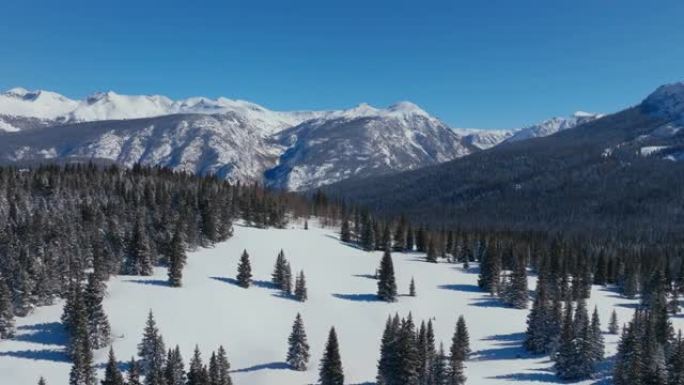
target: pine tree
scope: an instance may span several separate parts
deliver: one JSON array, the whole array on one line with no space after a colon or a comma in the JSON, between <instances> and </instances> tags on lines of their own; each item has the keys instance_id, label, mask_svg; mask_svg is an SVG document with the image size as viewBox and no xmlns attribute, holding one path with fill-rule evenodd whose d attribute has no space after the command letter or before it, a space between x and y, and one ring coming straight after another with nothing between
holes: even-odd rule
<instances>
[{"instance_id":1,"label":"pine tree","mask_svg":"<svg viewBox=\"0 0 684 385\"><path fill-rule=\"evenodd\" d=\"M382 258L379 269L378 288L377 294L379 299L389 302L392 302L396 300L397 293L397 289L394 272L393 264L390 251L386 249Z\"/></svg>"},{"instance_id":2,"label":"pine tree","mask_svg":"<svg viewBox=\"0 0 684 385\"><path fill-rule=\"evenodd\" d=\"M94 385L96 381L95 372L93 365L93 356L88 331L88 319L85 304L79 303L74 308L74 312L71 319L71 328L70 332L71 336L69 346L70 355L73 362L69 377L69 385Z\"/></svg>"},{"instance_id":3,"label":"pine tree","mask_svg":"<svg viewBox=\"0 0 684 385\"><path fill-rule=\"evenodd\" d=\"M249 256L246 250L244 250L241 256L240 261L238 266L238 270L237 279L238 285L244 288L248 288L250 286L252 277L250 261Z\"/></svg>"},{"instance_id":4,"label":"pine tree","mask_svg":"<svg viewBox=\"0 0 684 385\"><path fill-rule=\"evenodd\" d=\"M527 329L524 344L525 349L533 353L538 354L548 352L549 343L552 337L549 332L549 321L551 316L546 294L546 286L544 277L541 274L538 279L538 283L536 289L535 298L527 319Z\"/></svg>"},{"instance_id":5,"label":"pine tree","mask_svg":"<svg viewBox=\"0 0 684 385\"><path fill-rule=\"evenodd\" d=\"M431 238L428 242L426 258L426 261L432 263L437 263L437 253L435 243L433 238Z\"/></svg>"},{"instance_id":6,"label":"pine tree","mask_svg":"<svg viewBox=\"0 0 684 385\"><path fill-rule=\"evenodd\" d=\"M289 263L290 262L286 262L284 267L283 274L283 279L281 289L282 290L284 294L288 295L288 296L292 294L292 276L291 267Z\"/></svg>"},{"instance_id":7,"label":"pine tree","mask_svg":"<svg viewBox=\"0 0 684 385\"><path fill-rule=\"evenodd\" d=\"M419 377L420 356L417 347L415 329L411 314L409 314L407 318L401 322L401 326L399 329L395 349L396 358L395 365L397 384L404 385L416 384Z\"/></svg>"},{"instance_id":8,"label":"pine tree","mask_svg":"<svg viewBox=\"0 0 684 385\"><path fill-rule=\"evenodd\" d=\"M277 256L273 271L271 280L274 285L279 288L283 290L285 279L285 271L287 263L288 263L285 257L283 249L281 249Z\"/></svg>"},{"instance_id":9,"label":"pine tree","mask_svg":"<svg viewBox=\"0 0 684 385\"><path fill-rule=\"evenodd\" d=\"M409 291L409 295L413 297L417 296L416 295L416 288L414 279L413 276L410 282Z\"/></svg>"},{"instance_id":10,"label":"pine tree","mask_svg":"<svg viewBox=\"0 0 684 385\"><path fill-rule=\"evenodd\" d=\"M560 337L559 348L555 356L555 363L554 368L558 377L565 380L573 380L578 378L578 370L577 353L578 351L575 338L576 332L574 326L573 316L572 318L573 311L571 302L567 302L566 306L562 332Z\"/></svg>"},{"instance_id":11,"label":"pine tree","mask_svg":"<svg viewBox=\"0 0 684 385\"><path fill-rule=\"evenodd\" d=\"M39 385L47 385L46 381L42 375L39 379L38 384Z\"/></svg>"},{"instance_id":12,"label":"pine tree","mask_svg":"<svg viewBox=\"0 0 684 385\"><path fill-rule=\"evenodd\" d=\"M152 274L152 264L153 258L149 239L147 235L147 231L141 219L138 219L133 230L133 235L130 242L128 252L124 273L130 275L142 275L147 276Z\"/></svg>"},{"instance_id":13,"label":"pine tree","mask_svg":"<svg viewBox=\"0 0 684 385\"><path fill-rule=\"evenodd\" d=\"M138 345L138 354L140 361L141 372L144 376L145 380L145 385L163 385L163 371L165 363L165 359L166 351L163 340L156 325L152 311L150 311L143 334L143 339Z\"/></svg>"},{"instance_id":14,"label":"pine tree","mask_svg":"<svg viewBox=\"0 0 684 385\"><path fill-rule=\"evenodd\" d=\"M288 339L288 351L286 361L293 370L304 371L307 369L307 364L310 356L309 353L309 348L302 318L300 314L298 313L293 324L291 333Z\"/></svg>"},{"instance_id":15,"label":"pine tree","mask_svg":"<svg viewBox=\"0 0 684 385\"><path fill-rule=\"evenodd\" d=\"M164 373L165 385L185 385L186 379L183 361L179 346L177 344L174 350L169 350L167 354L166 365L164 369Z\"/></svg>"},{"instance_id":16,"label":"pine tree","mask_svg":"<svg viewBox=\"0 0 684 385\"><path fill-rule=\"evenodd\" d=\"M216 353L212 351L212 355L210 357L208 368L208 379L209 377L208 385L218 385L220 380L219 377L219 368Z\"/></svg>"},{"instance_id":17,"label":"pine tree","mask_svg":"<svg viewBox=\"0 0 684 385\"><path fill-rule=\"evenodd\" d=\"M591 347L591 361L592 369L595 369L598 363L602 361L604 357L605 346L600 324L600 320L596 306L592 315L591 323L590 327Z\"/></svg>"},{"instance_id":18,"label":"pine tree","mask_svg":"<svg viewBox=\"0 0 684 385\"><path fill-rule=\"evenodd\" d=\"M682 339L682 334L680 329L677 339L673 342L672 353L668 361L668 385L684 385L684 342Z\"/></svg>"},{"instance_id":19,"label":"pine tree","mask_svg":"<svg viewBox=\"0 0 684 385\"><path fill-rule=\"evenodd\" d=\"M168 281L170 286L175 287L182 287L182 270L186 262L186 256L180 226L176 226L169 248L169 253L168 258L169 262L168 273Z\"/></svg>"},{"instance_id":20,"label":"pine tree","mask_svg":"<svg viewBox=\"0 0 684 385\"><path fill-rule=\"evenodd\" d=\"M495 294L498 290L498 287L500 276L501 265L500 256L496 250L487 250L482 243L479 259L480 257L480 271L478 279L478 286L491 294Z\"/></svg>"},{"instance_id":21,"label":"pine tree","mask_svg":"<svg viewBox=\"0 0 684 385\"><path fill-rule=\"evenodd\" d=\"M462 315L458 318L453 338L452 336L451 356L455 357L461 361L465 361L471 353L469 335L464 317Z\"/></svg>"},{"instance_id":22,"label":"pine tree","mask_svg":"<svg viewBox=\"0 0 684 385\"><path fill-rule=\"evenodd\" d=\"M397 371L396 368L396 359L397 353L396 344L398 337L400 323L398 315L393 318L388 316L381 341L380 352L380 358L378 362L377 384L384 385L394 384Z\"/></svg>"},{"instance_id":23,"label":"pine tree","mask_svg":"<svg viewBox=\"0 0 684 385\"><path fill-rule=\"evenodd\" d=\"M344 385L344 375L339 350L339 345L335 329L333 326L330 330L327 342L324 350L324 354L321 360L319 370L319 381L320 385Z\"/></svg>"},{"instance_id":24,"label":"pine tree","mask_svg":"<svg viewBox=\"0 0 684 385\"><path fill-rule=\"evenodd\" d=\"M308 298L305 276L303 270L298 274L295 284L295 290L294 294L296 299L301 302L305 302Z\"/></svg>"},{"instance_id":25,"label":"pine tree","mask_svg":"<svg viewBox=\"0 0 684 385\"><path fill-rule=\"evenodd\" d=\"M528 302L528 295L527 274L523 261L517 260L513 271L510 276L510 281L506 287L504 295L504 301L513 307L519 309L523 309L527 308Z\"/></svg>"},{"instance_id":26,"label":"pine tree","mask_svg":"<svg viewBox=\"0 0 684 385\"><path fill-rule=\"evenodd\" d=\"M361 245L364 250L369 251L373 250L375 247L375 233L373 223L369 215L365 213L364 218L362 225Z\"/></svg>"},{"instance_id":27,"label":"pine tree","mask_svg":"<svg viewBox=\"0 0 684 385\"><path fill-rule=\"evenodd\" d=\"M232 385L232 380L230 376L230 364L228 360L227 354L223 346L219 346L216 357L218 368L218 374L217 381L215 385Z\"/></svg>"},{"instance_id":28,"label":"pine tree","mask_svg":"<svg viewBox=\"0 0 684 385\"><path fill-rule=\"evenodd\" d=\"M104 380L101 381L101 385L124 385L124 379L122 374L119 369L117 360L116 360L113 348L110 347L107 365L106 364L105 371L105 375Z\"/></svg>"},{"instance_id":29,"label":"pine tree","mask_svg":"<svg viewBox=\"0 0 684 385\"><path fill-rule=\"evenodd\" d=\"M343 242L348 243L352 241L350 226L348 218L345 217L345 218L342 222L340 233L340 240Z\"/></svg>"},{"instance_id":30,"label":"pine tree","mask_svg":"<svg viewBox=\"0 0 684 385\"><path fill-rule=\"evenodd\" d=\"M102 304L104 293L103 285L94 273L88 274L88 283L85 290L84 295L85 304L88 315L88 329L89 336L93 349L98 349L107 345L110 340L111 328Z\"/></svg>"},{"instance_id":31,"label":"pine tree","mask_svg":"<svg viewBox=\"0 0 684 385\"><path fill-rule=\"evenodd\" d=\"M609 323L608 330L610 334L614 334L615 335L619 333L619 326L616 312L614 309L611 314L611 317Z\"/></svg>"},{"instance_id":32,"label":"pine tree","mask_svg":"<svg viewBox=\"0 0 684 385\"><path fill-rule=\"evenodd\" d=\"M198 346L196 346L194 352L193 357L190 362L189 369L187 375L187 385L210 385L208 375L207 368L203 365L200 352Z\"/></svg>"},{"instance_id":33,"label":"pine tree","mask_svg":"<svg viewBox=\"0 0 684 385\"><path fill-rule=\"evenodd\" d=\"M13 337L15 332L14 316L10 294L10 292L4 278L0 275L0 339L5 339Z\"/></svg>"},{"instance_id":34,"label":"pine tree","mask_svg":"<svg viewBox=\"0 0 684 385\"><path fill-rule=\"evenodd\" d=\"M426 373L424 374L425 384L432 385L431 382L433 377L433 373L434 361L436 359L437 355L435 344L435 338L433 325L432 320L428 320L427 327L426 336L425 353L424 351L425 365Z\"/></svg>"},{"instance_id":35,"label":"pine tree","mask_svg":"<svg viewBox=\"0 0 684 385\"><path fill-rule=\"evenodd\" d=\"M440 343L439 349L432 364L431 375L429 382L429 385L446 385L449 377L449 369L447 366L447 358L445 354L443 343Z\"/></svg>"},{"instance_id":36,"label":"pine tree","mask_svg":"<svg viewBox=\"0 0 684 385\"><path fill-rule=\"evenodd\" d=\"M141 380L140 382L141 370L139 364L133 356L129 363L129 369L128 369L126 385L142 385Z\"/></svg>"}]
</instances>

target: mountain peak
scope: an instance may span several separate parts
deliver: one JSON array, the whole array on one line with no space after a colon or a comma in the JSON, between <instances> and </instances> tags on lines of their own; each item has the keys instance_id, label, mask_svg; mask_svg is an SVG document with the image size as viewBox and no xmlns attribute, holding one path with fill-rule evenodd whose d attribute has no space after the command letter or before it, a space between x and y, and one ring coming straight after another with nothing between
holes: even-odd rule
<instances>
[{"instance_id":1,"label":"mountain peak","mask_svg":"<svg viewBox=\"0 0 684 385\"><path fill-rule=\"evenodd\" d=\"M684 120L684 82L677 82L660 86L644 100L642 104L645 106L647 111L655 115L668 118Z\"/></svg>"},{"instance_id":2,"label":"mountain peak","mask_svg":"<svg viewBox=\"0 0 684 385\"><path fill-rule=\"evenodd\" d=\"M408 114L428 115L428 113L422 109L417 105L409 101L400 101L393 104L387 108L388 111L393 112L397 112L401 113Z\"/></svg>"}]
</instances>

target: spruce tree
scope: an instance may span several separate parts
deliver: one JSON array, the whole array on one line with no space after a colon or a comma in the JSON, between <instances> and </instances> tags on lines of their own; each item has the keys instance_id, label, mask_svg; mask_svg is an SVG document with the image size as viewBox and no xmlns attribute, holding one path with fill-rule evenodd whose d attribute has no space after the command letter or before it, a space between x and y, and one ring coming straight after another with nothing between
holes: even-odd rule
<instances>
[{"instance_id":1,"label":"spruce tree","mask_svg":"<svg viewBox=\"0 0 684 385\"><path fill-rule=\"evenodd\" d=\"M182 271L186 261L186 256L180 226L176 226L169 248L168 253L169 266L168 269L168 281L170 286L175 287L182 287Z\"/></svg>"},{"instance_id":2,"label":"spruce tree","mask_svg":"<svg viewBox=\"0 0 684 385\"><path fill-rule=\"evenodd\" d=\"M298 275L295 284L295 289L294 293L295 299L301 302L305 302L308 298L305 275L302 269Z\"/></svg>"},{"instance_id":3,"label":"spruce tree","mask_svg":"<svg viewBox=\"0 0 684 385\"><path fill-rule=\"evenodd\" d=\"M0 275L0 339L5 339L13 337L15 332L14 316L9 288L4 278Z\"/></svg>"},{"instance_id":4,"label":"spruce tree","mask_svg":"<svg viewBox=\"0 0 684 385\"><path fill-rule=\"evenodd\" d=\"M129 363L127 376L126 385L142 385L142 382L140 381L141 371L139 363L132 357Z\"/></svg>"},{"instance_id":5,"label":"spruce tree","mask_svg":"<svg viewBox=\"0 0 684 385\"><path fill-rule=\"evenodd\" d=\"M535 354L539 354L548 352L549 343L552 337L549 332L549 321L551 316L550 308L547 299L545 279L541 275L538 279L534 301L531 309L528 315L527 322L527 328L524 343L525 349Z\"/></svg>"},{"instance_id":6,"label":"spruce tree","mask_svg":"<svg viewBox=\"0 0 684 385\"><path fill-rule=\"evenodd\" d=\"M602 334L598 312L597 308L595 307L592 317L590 327L591 355L591 361L592 369L595 369L598 364L604 359L604 355L605 347L604 338Z\"/></svg>"},{"instance_id":7,"label":"spruce tree","mask_svg":"<svg viewBox=\"0 0 684 385\"><path fill-rule=\"evenodd\" d=\"M290 262L286 262L284 267L283 274L283 280L281 288L284 294L288 295L288 296L292 294L292 276L291 267L289 263Z\"/></svg>"},{"instance_id":8,"label":"spruce tree","mask_svg":"<svg viewBox=\"0 0 684 385\"><path fill-rule=\"evenodd\" d=\"M568 301L566 305L562 331L560 338L558 351L556 352L554 368L558 377L565 380L571 380L578 379L578 368L577 355L578 351L575 338L576 332L574 327L572 303Z\"/></svg>"},{"instance_id":9,"label":"spruce tree","mask_svg":"<svg viewBox=\"0 0 684 385\"><path fill-rule=\"evenodd\" d=\"M413 276L410 282L409 291L409 295L413 297L417 296L416 295L416 288L414 279Z\"/></svg>"},{"instance_id":10,"label":"spruce tree","mask_svg":"<svg viewBox=\"0 0 684 385\"><path fill-rule=\"evenodd\" d=\"M150 242L145 225L143 223L142 219L139 218L136 222L133 230L133 234L129 245L127 259L125 267L124 274L133 275L139 275L148 276L152 274L153 260Z\"/></svg>"},{"instance_id":11,"label":"spruce tree","mask_svg":"<svg viewBox=\"0 0 684 385\"><path fill-rule=\"evenodd\" d=\"M105 368L105 378L101 381L101 385L124 385L124 379L122 374L119 369L117 360L116 360L113 348L110 347L107 364Z\"/></svg>"},{"instance_id":12,"label":"spruce tree","mask_svg":"<svg viewBox=\"0 0 684 385\"><path fill-rule=\"evenodd\" d=\"M287 263L288 263L285 257L283 249L281 249L277 256L273 271L271 280L274 285L282 290L284 286L285 276L285 271Z\"/></svg>"},{"instance_id":13,"label":"spruce tree","mask_svg":"<svg viewBox=\"0 0 684 385\"><path fill-rule=\"evenodd\" d=\"M244 250L241 256L240 261L238 267L238 273L236 278L239 286L246 288L250 287L252 277L250 261L249 256L246 250Z\"/></svg>"},{"instance_id":14,"label":"spruce tree","mask_svg":"<svg viewBox=\"0 0 684 385\"><path fill-rule=\"evenodd\" d=\"M344 377L340 354L339 351L339 345L335 329L333 326L330 330L322 359L321 360L319 370L319 385L344 385Z\"/></svg>"},{"instance_id":15,"label":"spruce tree","mask_svg":"<svg viewBox=\"0 0 684 385\"><path fill-rule=\"evenodd\" d=\"M104 286L95 274L93 273L88 275L88 282L84 293L84 297L86 308L88 315L88 330L89 336L93 349L98 349L107 345L110 340L111 328L103 307L102 303L104 296Z\"/></svg>"},{"instance_id":16,"label":"spruce tree","mask_svg":"<svg viewBox=\"0 0 684 385\"><path fill-rule=\"evenodd\" d=\"M491 294L495 294L498 290L501 266L500 256L496 249L491 250L487 250L482 243L479 259L480 257L480 271L478 279L478 285L481 289L490 293Z\"/></svg>"},{"instance_id":17,"label":"spruce tree","mask_svg":"<svg viewBox=\"0 0 684 385\"><path fill-rule=\"evenodd\" d=\"M387 385L394 384L397 372L396 367L396 361L397 351L396 344L398 337L400 322L397 314L394 318L388 317L382 337L380 349L380 358L378 362L378 366L377 383L381 385Z\"/></svg>"},{"instance_id":18,"label":"spruce tree","mask_svg":"<svg viewBox=\"0 0 684 385\"><path fill-rule=\"evenodd\" d=\"M94 385L96 381L95 374L95 370L93 366L93 358L92 349L88 332L88 319L85 304L80 303L75 306L71 320L71 324L69 348L70 353L73 363L69 377L69 385Z\"/></svg>"},{"instance_id":19,"label":"spruce tree","mask_svg":"<svg viewBox=\"0 0 684 385\"><path fill-rule=\"evenodd\" d=\"M210 385L208 375L207 369L202 362L201 355L198 346L196 346L194 352L193 356L190 362L189 369L187 373L187 385Z\"/></svg>"},{"instance_id":20,"label":"spruce tree","mask_svg":"<svg viewBox=\"0 0 684 385\"><path fill-rule=\"evenodd\" d=\"M394 272L393 264L390 251L386 249L382 258L379 269L378 286L377 294L379 299L389 302L392 302L396 300L397 293L397 289Z\"/></svg>"},{"instance_id":21,"label":"spruce tree","mask_svg":"<svg viewBox=\"0 0 684 385\"><path fill-rule=\"evenodd\" d=\"M672 352L668 361L668 385L684 385L684 342L682 339L682 334L680 330L676 339L673 341Z\"/></svg>"},{"instance_id":22,"label":"spruce tree","mask_svg":"<svg viewBox=\"0 0 684 385\"><path fill-rule=\"evenodd\" d=\"M431 371L431 376L428 385L446 385L449 378L449 368L447 365L447 358L444 349L443 343L440 342L440 346L438 351L433 361Z\"/></svg>"},{"instance_id":23,"label":"spruce tree","mask_svg":"<svg viewBox=\"0 0 684 385\"><path fill-rule=\"evenodd\" d=\"M619 333L619 327L617 315L615 310L613 309L609 323L608 328L609 333L615 335Z\"/></svg>"},{"instance_id":24,"label":"spruce tree","mask_svg":"<svg viewBox=\"0 0 684 385\"><path fill-rule=\"evenodd\" d=\"M143 334L143 339L138 345L138 354L140 361L141 372L144 376L145 380L145 385L163 385L164 375L163 371L165 363L166 351L162 337L159 332L151 310L150 310Z\"/></svg>"},{"instance_id":25,"label":"spruce tree","mask_svg":"<svg viewBox=\"0 0 684 385\"><path fill-rule=\"evenodd\" d=\"M404 385L416 384L418 380L419 376L420 357L417 347L415 329L411 314L409 314L407 318L401 322L401 326L399 329L395 349L396 358L395 365L397 384Z\"/></svg>"},{"instance_id":26,"label":"spruce tree","mask_svg":"<svg viewBox=\"0 0 684 385\"><path fill-rule=\"evenodd\" d=\"M348 243L352 240L350 227L348 218L345 218L342 222L340 233L340 240L343 242Z\"/></svg>"},{"instance_id":27,"label":"spruce tree","mask_svg":"<svg viewBox=\"0 0 684 385\"><path fill-rule=\"evenodd\" d=\"M306 371L308 362L310 356L306 333L305 333L303 321L300 314L298 313L293 324L291 333L288 339L288 351L286 361L292 369L299 371Z\"/></svg>"},{"instance_id":28,"label":"spruce tree","mask_svg":"<svg viewBox=\"0 0 684 385\"><path fill-rule=\"evenodd\" d=\"M39 379L38 384L39 385L47 385L46 381L42 375Z\"/></svg>"},{"instance_id":29,"label":"spruce tree","mask_svg":"<svg viewBox=\"0 0 684 385\"><path fill-rule=\"evenodd\" d=\"M165 385L185 385L186 378L183 361L179 346L177 344L174 350L170 349L167 354L166 365L164 369L164 373Z\"/></svg>"},{"instance_id":30,"label":"spruce tree","mask_svg":"<svg viewBox=\"0 0 684 385\"><path fill-rule=\"evenodd\" d=\"M223 346L219 346L217 352L216 359L218 367L218 374L217 381L215 385L232 385L232 380L230 376L230 363L229 363L226 351Z\"/></svg>"},{"instance_id":31,"label":"spruce tree","mask_svg":"<svg viewBox=\"0 0 684 385\"><path fill-rule=\"evenodd\" d=\"M457 358L461 361L465 361L471 353L469 335L464 317L461 315L458 319L456 325L454 334L452 338L451 356Z\"/></svg>"},{"instance_id":32,"label":"spruce tree","mask_svg":"<svg viewBox=\"0 0 684 385\"><path fill-rule=\"evenodd\" d=\"M429 238L431 239L428 242L428 244L426 256L426 261L432 263L437 263L437 253L435 243L433 238Z\"/></svg>"},{"instance_id":33,"label":"spruce tree","mask_svg":"<svg viewBox=\"0 0 684 385\"><path fill-rule=\"evenodd\" d=\"M504 295L504 301L511 306L518 309L525 309L528 305L528 295L527 274L523 261L517 260L513 271L510 276L510 281L507 286Z\"/></svg>"}]
</instances>

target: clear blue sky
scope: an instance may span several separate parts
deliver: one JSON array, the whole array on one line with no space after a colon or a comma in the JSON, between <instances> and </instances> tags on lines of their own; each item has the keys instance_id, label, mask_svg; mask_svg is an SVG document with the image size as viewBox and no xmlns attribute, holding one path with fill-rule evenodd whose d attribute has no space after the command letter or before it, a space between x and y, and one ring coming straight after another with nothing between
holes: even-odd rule
<instances>
[{"instance_id":1,"label":"clear blue sky","mask_svg":"<svg viewBox=\"0 0 684 385\"><path fill-rule=\"evenodd\" d=\"M565 0L379 1L367 0L179 1L57 1L3 0L0 6L0 89L19 86L54 90L78 99L92 92L110 89L120 93L155 93L177 98L199 95L248 99L274 109L319 109L349 107L364 101L381 107L399 100L411 100L455 127L511 128L556 115L565 115L579 109L607 113L635 103L660 84L684 79L684 0Z\"/></svg>"}]
</instances>

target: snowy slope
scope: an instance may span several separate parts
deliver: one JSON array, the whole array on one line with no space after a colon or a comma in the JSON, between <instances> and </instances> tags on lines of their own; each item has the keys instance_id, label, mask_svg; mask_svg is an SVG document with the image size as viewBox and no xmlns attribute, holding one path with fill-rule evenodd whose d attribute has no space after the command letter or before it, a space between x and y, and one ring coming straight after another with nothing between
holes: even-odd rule
<instances>
[{"instance_id":1,"label":"snowy slope","mask_svg":"<svg viewBox=\"0 0 684 385\"><path fill-rule=\"evenodd\" d=\"M10 118L36 118L55 124L60 123L87 122L107 120L134 119L185 113L208 114L217 114L234 113L270 132L290 127L308 119L320 116L325 112L304 111L284 112L272 111L261 106L247 101L227 99L222 97L214 100L202 97L195 97L179 100L173 100L167 97L158 95L121 95L111 91L95 93L80 101L70 99L57 93L39 90L31 91L21 88L14 88L0 94L0 123L0 130L9 131L18 131L25 127L20 124L13 125Z\"/></svg>"},{"instance_id":2,"label":"snowy slope","mask_svg":"<svg viewBox=\"0 0 684 385\"><path fill-rule=\"evenodd\" d=\"M548 136L564 130L570 129L582 124L595 120L603 116L602 114L596 114L579 111L568 117L554 117L536 124L519 129L510 137L504 141L511 142L525 140L533 138Z\"/></svg>"},{"instance_id":3,"label":"snowy slope","mask_svg":"<svg viewBox=\"0 0 684 385\"><path fill-rule=\"evenodd\" d=\"M369 253L341 244L333 231L313 227L306 232L299 226L285 230L265 230L237 226L234 238L213 248L190 252L182 289L166 287L166 270L157 268L153 277L120 276L110 280L105 305L116 338L113 345L119 359L126 362L136 351L148 310L153 311L167 346L180 345L186 365L196 343L200 346L204 360L221 344L227 348L233 371L232 375L235 385L300 385L316 383L318 366L328 329L334 325L338 332L342 360L347 384L374 384L380 339L387 316L396 312L404 317L410 312L417 321L433 318L437 340L444 341L448 348L458 314L463 314L469 327L473 356L465 365L469 384L486 385L559 383L551 371L548 356L529 356L520 348L528 311L502 307L497 300L477 290L477 266L466 272L456 265L424 263L420 254L393 254L400 293L406 293L412 276L416 281L418 297L401 296L396 303L375 302L376 281L365 276L374 272L381 256L379 252ZM46 376L50 385L66 385L70 366L63 352L65 339L59 323L60 305L39 308L33 315L18 320L18 337L0 343L0 374L3 385L34 385L40 375ZM303 304L280 296L262 283L245 290L227 280L235 276L238 258L244 248L250 252L255 280L268 281L277 252L283 247L294 271L305 270L310 300ZM289 371L283 364L290 327L297 311L302 313L312 353L308 372ZM634 301L619 298L614 292L594 286L588 308L598 305L604 331L612 309L616 310L621 324L631 319ZM606 335L607 357L615 355L617 336ZM107 348L95 352L101 376ZM673 318L676 328L684 327L684 318ZM590 384L601 380L605 373L596 379L579 383Z\"/></svg>"},{"instance_id":4,"label":"snowy slope","mask_svg":"<svg viewBox=\"0 0 684 385\"><path fill-rule=\"evenodd\" d=\"M280 158L279 165L266 173L266 181L273 186L299 190L314 188L352 177L359 177L413 169L447 161L469 154L477 149L464 142L461 137L440 121L410 102L401 102L384 109L377 109L365 104L352 109L328 114L324 117L307 121L276 135L274 140L287 149Z\"/></svg>"}]
</instances>

